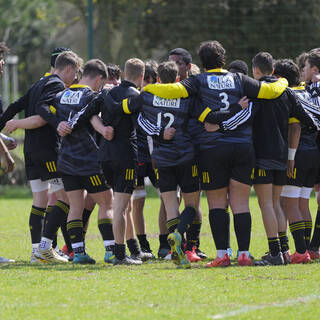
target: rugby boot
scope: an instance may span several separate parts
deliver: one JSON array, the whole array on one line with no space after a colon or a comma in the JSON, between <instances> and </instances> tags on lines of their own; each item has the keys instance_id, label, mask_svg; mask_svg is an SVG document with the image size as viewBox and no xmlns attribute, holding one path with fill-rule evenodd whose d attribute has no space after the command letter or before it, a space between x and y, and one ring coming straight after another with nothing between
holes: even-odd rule
<instances>
[{"instance_id":1,"label":"rugby boot","mask_svg":"<svg viewBox=\"0 0 320 320\"><path fill-rule=\"evenodd\" d=\"M113 265L141 265L142 263L142 261L140 260L136 260L129 258L131 257L126 256L122 259L118 259L116 256L113 261Z\"/></svg>"},{"instance_id":2,"label":"rugby boot","mask_svg":"<svg viewBox=\"0 0 320 320\"><path fill-rule=\"evenodd\" d=\"M73 263L76 264L95 264L96 262L95 260L90 257L87 253L76 253L74 254Z\"/></svg>"},{"instance_id":3,"label":"rugby boot","mask_svg":"<svg viewBox=\"0 0 320 320\"><path fill-rule=\"evenodd\" d=\"M196 251L196 247L194 246L192 249L192 251L189 250L185 251L185 253L187 257L190 262L195 262L202 261L202 259L197 255Z\"/></svg>"},{"instance_id":4,"label":"rugby boot","mask_svg":"<svg viewBox=\"0 0 320 320\"><path fill-rule=\"evenodd\" d=\"M247 257L245 253L243 253L238 257L237 261L238 259L238 265L241 266L249 266L253 265L253 260L249 254L249 257Z\"/></svg>"},{"instance_id":5,"label":"rugby boot","mask_svg":"<svg viewBox=\"0 0 320 320\"><path fill-rule=\"evenodd\" d=\"M290 257L292 265L293 264L306 263L310 263L311 261L310 255L309 254L307 250L304 254L299 254L301 253L296 252L292 255Z\"/></svg>"},{"instance_id":6,"label":"rugby boot","mask_svg":"<svg viewBox=\"0 0 320 320\"><path fill-rule=\"evenodd\" d=\"M231 262L230 263L230 259L227 253L221 258L217 257L212 261L206 264L207 269L208 268L217 267L225 267L230 266Z\"/></svg>"},{"instance_id":7,"label":"rugby boot","mask_svg":"<svg viewBox=\"0 0 320 320\"><path fill-rule=\"evenodd\" d=\"M278 255L274 256L271 255L271 253L269 253L266 255L262 257L262 262L263 260L264 265L284 265L284 261L283 256L281 252L279 252Z\"/></svg>"},{"instance_id":8,"label":"rugby boot","mask_svg":"<svg viewBox=\"0 0 320 320\"><path fill-rule=\"evenodd\" d=\"M41 262L43 262L43 260L47 262L60 263L65 263L69 262L67 258L60 256L56 251L56 250L51 247L47 249L41 249L39 246L38 251L35 252L35 257Z\"/></svg>"},{"instance_id":9,"label":"rugby boot","mask_svg":"<svg viewBox=\"0 0 320 320\"><path fill-rule=\"evenodd\" d=\"M182 239L180 234L179 232L175 232L168 235L168 242L171 248L171 258L175 264L176 264L180 267L185 268L191 268L190 262L184 253L181 247L181 243Z\"/></svg>"},{"instance_id":10,"label":"rugby boot","mask_svg":"<svg viewBox=\"0 0 320 320\"><path fill-rule=\"evenodd\" d=\"M320 259L320 251L316 249L315 250L311 249L309 249L308 252L310 256L311 259L314 260Z\"/></svg>"}]
</instances>

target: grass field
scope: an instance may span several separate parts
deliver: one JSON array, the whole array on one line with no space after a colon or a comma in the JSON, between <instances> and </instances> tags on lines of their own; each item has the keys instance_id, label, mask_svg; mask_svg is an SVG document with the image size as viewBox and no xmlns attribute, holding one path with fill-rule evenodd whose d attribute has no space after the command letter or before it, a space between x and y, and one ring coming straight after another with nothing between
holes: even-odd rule
<instances>
[{"instance_id":1,"label":"grass field","mask_svg":"<svg viewBox=\"0 0 320 320\"><path fill-rule=\"evenodd\" d=\"M23 192L21 197L2 192L0 203L0 255L16 259L17 264L0 266L0 319L186 319L319 319L320 288L319 283L320 277L319 264L281 266L277 267L240 267L234 266L224 269L205 269L204 262L192 266L192 270L179 270L172 263L157 260L137 267L112 266L103 263L104 250L96 224L97 218L96 210L92 216L87 238L87 249L89 254L98 261L94 266L54 265L30 265L30 238L28 230L28 212L32 202L27 192ZM253 219L251 253L258 258L268 249L256 198L251 196L251 207ZM154 253L158 250L157 215L159 201L155 196L146 200L145 215L149 237ZM204 214L201 242L201 248L211 258L215 256L215 250L208 223L208 211L204 197L201 202ZM237 248L233 231L232 231L232 247L235 252ZM311 207L314 214L316 208L315 199L311 198ZM59 238L60 247L63 241Z\"/></svg>"}]
</instances>

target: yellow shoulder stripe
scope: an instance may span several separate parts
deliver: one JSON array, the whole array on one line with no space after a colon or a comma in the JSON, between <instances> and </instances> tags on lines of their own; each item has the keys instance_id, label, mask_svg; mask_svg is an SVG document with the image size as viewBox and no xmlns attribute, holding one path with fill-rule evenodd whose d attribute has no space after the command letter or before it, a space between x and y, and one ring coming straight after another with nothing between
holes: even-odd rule
<instances>
[{"instance_id":1,"label":"yellow shoulder stripe","mask_svg":"<svg viewBox=\"0 0 320 320\"><path fill-rule=\"evenodd\" d=\"M295 123L299 123L301 122L297 119L293 117L289 118L289 124Z\"/></svg>"},{"instance_id":2,"label":"yellow shoulder stripe","mask_svg":"<svg viewBox=\"0 0 320 320\"><path fill-rule=\"evenodd\" d=\"M128 107L128 99L129 98L125 99L122 101L122 105L124 113L128 114L132 114L131 113Z\"/></svg>"},{"instance_id":3,"label":"yellow shoulder stripe","mask_svg":"<svg viewBox=\"0 0 320 320\"><path fill-rule=\"evenodd\" d=\"M208 106L201 114L198 119L199 121L203 123L208 114L212 111L211 110Z\"/></svg>"},{"instance_id":4,"label":"yellow shoulder stripe","mask_svg":"<svg viewBox=\"0 0 320 320\"><path fill-rule=\"evenodd\" d=\"M180 83L171 83L169 84L150 84L144 87L144 91L145 91L160 97L163 98L169 99L186 98L189 96L188 92L184 86Z\"/></svg>"},{"instance_id":5,"label":"yellow shoulder stripe","mask_svg":"<svg viewBox=\"0 0 320 320\"><path fill-rule=\"evenodd\" d=\"M56 108L54 106L50 105L49 108L51 113L55 115L56 115Z\"/></svg>"},{"instance_id":6,"label":"yellow shoulder stripe","mask_svg":"<svg viewBox=\"0 0 320 320\"><path fill-rule=\"evenodd\" d=\"M220 73L228 73L228 70L220 68L216 68L214 69L206 70L207 73L215 72Z\"/></svg>"},{"instance_id":7,"label":"yellow shoulder stripe","mask_svg":"<svg viewBox=\"0 0 320 320\"><path fill-rule=\"evenodd\" d=\"M271 83L261 82L261 84L259 92L257 98L264 99L274 99L278 97L284 92L288 85L288 81L284 78L280 78L275 82Z\"/></svg>"}]
</instances>

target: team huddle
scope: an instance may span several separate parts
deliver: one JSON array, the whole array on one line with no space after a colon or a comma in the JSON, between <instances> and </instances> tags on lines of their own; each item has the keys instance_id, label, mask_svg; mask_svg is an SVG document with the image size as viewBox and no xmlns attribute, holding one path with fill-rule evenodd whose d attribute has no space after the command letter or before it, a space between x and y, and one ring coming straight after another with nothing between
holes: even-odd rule
<instances>
[{"instance_id":1,"label":"team huddle","mask_svg":"<svg viewBox=\"0 0 320 320\"><path fill-rule=\"evenodd\" d=\"M83 65L83 60L69 48L56 48L51 55L51 69L19 99L11 104L0 117L0 130L5 129L10 133L19 128L25 129L24 152L26 175L31 187L33 199L29 222L32 245L31 263L55 262L60 263L94 264L95 260L86 252L85 239L91 212L98 204L98 226L105 249L104 262L116 265L136 265L155 258L147 238L143 212L146 195L145 179L147 176L160 195L158 257L172 261L181 268L190 268L192 263L208 258L200 249L202 217L200 205L201 191L205 192L209 210L209 222L217 255L206 267L225 267L231 265L229 206L233 215L234 228L238 246L237 261L240 266L304 263L320 258L320 211L318 211L312 236L313 225L309 207L309 200L313 187L318 196L320 154L317 133L320 129L320 49L314 49L299 56L296 63L289 59L276 60L267 52L257 53L252 60L253 79L248 76L248 67L243 60L234 60L225 70L225 49L218 41L207 41L200 44L198 53L204 72L195 65L189 52L181 47L170 51L167 61L160 63L132 58L126 61L121 79L121 69L117 66L94 58ZM251 237L251 220L249 198L252 185L257 195L269 246L269 252L256 261L249 252ZM12 145L12 138L1 135L0 151L9 170L13 170L13 162L5 145ZM295 252L290 254L287 233L288 224L294 240ZM60 250L57 245L57 234L60 227L66 245ZM24 119L12 119L21 110L26 114ZM183 198L183 211L178 211ZM5 263L12 260L2 258Z\"/></svg>"}]
</instances>

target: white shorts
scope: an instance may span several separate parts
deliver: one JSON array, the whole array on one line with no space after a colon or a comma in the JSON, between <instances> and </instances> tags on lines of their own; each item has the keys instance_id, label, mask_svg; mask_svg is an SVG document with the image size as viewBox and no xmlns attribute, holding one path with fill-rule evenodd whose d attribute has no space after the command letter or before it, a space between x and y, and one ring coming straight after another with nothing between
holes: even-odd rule
<instances>
[{"instance_id":1,"label":"white shorts","mask_svg":"<svg viewBox=\"0 0 320 320\"><path fill-rule=\"evenodd\" d=\"M61 178L55 178L49 180L43 181L40 179L31 180L29 181L32 192L41 192L47 190L49 190L49 193L53 193L58 191L64 189L64 186Z\"/></svg>"}]
</instances>

